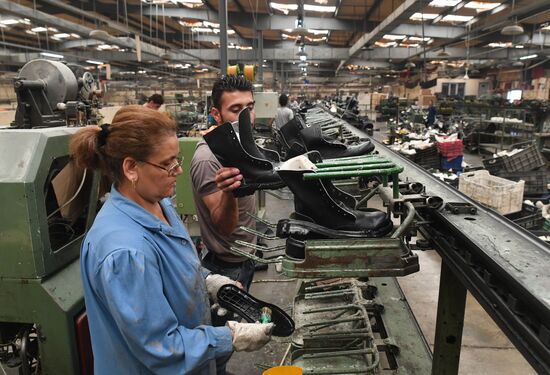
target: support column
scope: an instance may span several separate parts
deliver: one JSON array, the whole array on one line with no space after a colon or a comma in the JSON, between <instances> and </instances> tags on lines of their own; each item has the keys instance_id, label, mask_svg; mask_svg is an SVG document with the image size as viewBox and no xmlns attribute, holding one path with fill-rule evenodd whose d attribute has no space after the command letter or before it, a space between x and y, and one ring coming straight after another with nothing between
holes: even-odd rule
<instances>
[{"instance_id":1,"label":"support column","mask_svg":"<svg viewBox=\"0 0 550 375\"><path fill-rule=\"evenodd\" d=\"M432 371L432 375L454 375L458 374L465 309L467 291L461 282L454 274L443 260L441 267L441 272L438 303L434 348Z\"/></svg>"},{"instance_id":2,"label":"support column","mask_svg":"<svg viewBox=\"0 0 550 375\"><path fill-rule=\"evenodd\" d=\"M273 60L273 65L272 69L273 73L273 90L274 92L278 92L277 87L277 61Z\"/></svg>"},{"instance_id":3,"label":"support column","mask_svg":"<svg viewBox=\"0 0 550 375\"><path fill-rule=\"evenodd\" d=\"M228 23L227 4L227 0L219 0L218 16L219 20L220 28L220 69L222 75L227 74L228 60L228 44L227 29Z\"/></svg>"},{"instance_id":4,"label":"support column","mask_svg":"<svg viewBox=\"0 0 550 375\"><path fill-rule=\"evenodd\" d=\"M258 41L257 45L258 67L257 77L256 81L261 84L263 84L263 31L261 30L257 30L257 37Z\"/></svg>"}]
</instances>

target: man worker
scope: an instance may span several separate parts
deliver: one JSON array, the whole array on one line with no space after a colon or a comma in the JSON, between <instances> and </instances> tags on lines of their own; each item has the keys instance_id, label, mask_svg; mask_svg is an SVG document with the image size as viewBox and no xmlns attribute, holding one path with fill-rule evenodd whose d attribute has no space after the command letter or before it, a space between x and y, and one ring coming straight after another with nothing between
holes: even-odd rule
<instances>
[{"instance_id":1,"label":"man worker","mask_svg":"<svg viewBox=\"0 0 550 375\"><path fill-rule=\"evenodd\" d=\"M193 195L197 210L202 240L207 251L202 261L203 266L214 273L224 275L241 283L248 291L254 274L254 262L244 257L235 255L229 252L229 247L237 240L256 244L256 236L241 230L241 226L255 228L255 221L246 213L256 213L256 200L254 195L237 198L233 197L233 190L240 186L243 177L237 168L223 167L216 158L206 143L202 140L197 145L190 167ZM229 122L238 121L239 114L244 107L250 109L251 123L254 123L254 101L252 84L242 76L221 76L215 81L212 91L212 103L211 114L216 126ZM225 366L230 357L216 361L218 375L226 375ZM213 313L212 324L218 326L224 325L229 318Z\"/></svg>"},{"instance_id":2,"label":"man worker","mask_svg":"<svg viewBox=\"0 0 550 375\"><path fill-rule=\"evenodd\" d=\"M274 121L274 125L276 129L279 129L287 123L294 118L294 113L288 106L289 97L285 94L281 94L279 97L279 104L280 106L277 111Z\"/></svg>"},{"instance_id":3,"label":"man worker","mask_svg":"<svg viewBox=\"0 0 550 375\"><path fill-rule=\"evenodd\" d=\"M159 110L159 108L163 105L164 101L163 96L159 94L153 94L148 98L146 103L142 106L155 110Z\"/></svg>"}]
</instances>

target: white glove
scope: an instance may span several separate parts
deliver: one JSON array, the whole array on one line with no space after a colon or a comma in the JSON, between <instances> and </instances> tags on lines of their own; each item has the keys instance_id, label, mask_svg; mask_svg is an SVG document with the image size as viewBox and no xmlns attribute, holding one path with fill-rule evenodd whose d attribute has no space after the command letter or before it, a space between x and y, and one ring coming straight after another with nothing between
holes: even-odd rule
<instances>
[{"instance_id":1,"label":"white glove","mask_svg":"<svg viewBox=\"0 0 550 375\"><path fill-rule=\"evenodd\" d=\"M272 332L274 325L273 323L264 324L258 323L241 323L234 321L228 321L227 324L231 331L233 338L233 346L236 351L246 351L248 352L258 350L270 341Z\"/></svg>"},{"instance_id":2,"label":"white glove","mask_svg":"<svg viewBox=\"0 0 550 375\"><path fill-rule=\"evenodd\" d=\"M221 287L227 284L237 285L237 282L233 280L228 277L218 274L210 274L205 279L207 290L211 303L215 304L218 302L217 297L218 292Z\"/></svg>"},{"instance_id":3,"label":"white glove","mask_svg":"<svg viewBox=\"0 0 550 375\"><path fill-rule=\"evenodd\" d=\"M228 311L227 309L220 307L218 303L214 303L216 304L211 305L211 311L220 317L227 315Z\"/></svg>"}]
</instances>

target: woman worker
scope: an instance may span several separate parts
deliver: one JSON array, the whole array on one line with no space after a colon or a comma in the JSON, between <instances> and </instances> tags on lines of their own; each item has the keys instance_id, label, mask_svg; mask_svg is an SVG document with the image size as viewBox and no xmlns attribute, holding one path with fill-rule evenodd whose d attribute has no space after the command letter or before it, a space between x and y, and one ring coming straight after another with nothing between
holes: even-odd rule
<instances>
[{"instance_id":1,"label":"woman worker","mask_svg":"<svg viewBox=\"0 0 550 375\"><path fill-rule=\"evenodd\" d=\"M227 326L215 327L210 325L210 302L216 302L215 295L222 285L235 282L225 276L211 275L202 267L189 235L168 199L174 194L176 178L182 171L175 123L164 114L141 106L126 106L117 112L111 125L83 128L75 134L70 145L71 154L78 166L89 169L99 169L114 180L110 196L99 212L82 245L80 263L94 358L95 374L202 374L215 375L215 358L229 355L234 350L256 351L269 341L272 325L229 322ZM222 190L235 182L220 180L216 183Z\"/></svg>"}]
</instances>

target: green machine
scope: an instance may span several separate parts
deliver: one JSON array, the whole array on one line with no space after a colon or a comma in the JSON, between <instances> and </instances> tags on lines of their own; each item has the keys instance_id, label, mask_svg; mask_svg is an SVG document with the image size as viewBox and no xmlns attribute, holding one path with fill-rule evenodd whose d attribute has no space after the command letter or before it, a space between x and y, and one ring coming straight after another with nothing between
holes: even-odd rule
<instances>
[{"instance_id":1,"label":"green machine","mask_svg":"<svg viewBox=\"0 0 550 375\"><path fill-rule=\"evenodd\" d=\"M68 156L68 141L77 128L57 127L53 128L22 130L0 130L0 195L3 199L0 222L0 365L4 369L18 369L20 374L40 373L45 374L69 374L86 373L85 369L91 365L91 351L85 344L89 340L79 265L79 251L83 236L92 223L97 210L99 179L97 175L76 168Z\"/></svg>"}]
</instances>

